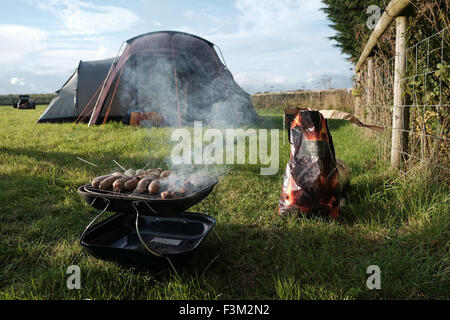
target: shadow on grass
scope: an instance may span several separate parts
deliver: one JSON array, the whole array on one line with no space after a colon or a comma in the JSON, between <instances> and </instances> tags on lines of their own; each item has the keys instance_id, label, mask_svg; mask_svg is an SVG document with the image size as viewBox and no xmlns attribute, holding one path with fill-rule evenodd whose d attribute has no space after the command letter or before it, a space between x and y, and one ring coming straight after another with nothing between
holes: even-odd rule
<instances>
[{"instance_id":1,"label":"shadow on grass","mask_svg":"<svg viewBox=\"0 0 450 320\"><path fill-rule=\"evenodd\" d=\"M344 233L334 233L327 230L310 227L289 229L277 227L266 227L221 223L215 227L221 239L220 241L212 231L201 245L182 260L173 260L174 265L181 278L181 282L186 282L190 279L203 280L214 283L214 287L223 294L222 298L270 299L283 298L296 298L289 292L276 292L275 285L276 279L293 279L304 287L311 287L312 292L305 293L300 298L312 299L329 298L334 295L335 298L345 298L345 292L349 290L358 282L363 289L364 273L355 273L354 278L348 276L348 267L349 263L364 270L371 253L376 251L376 245L369 240L359 239ZM159 264L143 266L118 265L125 269L132 269L140 275L152 275L158 281L173 281L174 275L168 262L162 258ZM325 288L325 292L319 291Z\"/></svg>"},{"instance_id":2,"label":"shadow on grass","mask_svg":"<svg viewBox=\"0 0 450 320\"><path fill-rule=\"evenodd\" d=\"M343 190L341 199L345 199L345 204L341 209L341 222L351 226L359 223L371 221L373 219L378 219L372 214L376 212L379 220L380 216L383 220L378 222L383 222L384 218L388 218L392 213L388 211L385 212L380 206L390 198L394 201L393 196L386 192L386 180L383 176L372 177L371 181L361 180L351 183ZM377 207L374 207L374 202L373 197L382 195L386 198L383 202L379 199L377 202ZM390 207L394 205L394 203L390 203Z\"/></svg>"},{"instance_id":3,"label":"shadow on grass","mask_svg":"<svg viewBox=\"0 0 450 320\"><path fill-rule=\"evenodd\" d=\"M443 297L446 293L438 278L432 276L437 272L442 272L442 265L435 255L433 259L433 267L429 266L430 260L422 259L439 250L445 251L444 247L440 249L432 248L431 241L420 250L411 250L418 245L409 239L411 235L402 235L396 240L373 239L360 231L347 232L347 229L313 220L300 226L287 227L282 220L272 226L245 225L229 223L219 223L215 228L221 240L211 232L202 244L184 259L173 262L183 284L193 280L210 284L221 294L220 298L227 299L243 298L250 299L309 299L380 298ZM158 281L163 283L174 280L174 275L169 265L164 259L157 265L132 267L135 272L142 275L151 275ZM367 275L366 268L373 264L378 264L382 270L389 270L383 278L384 290L368 290L366 286ZM442 219L436 219L429 228L439 228ZM414 237L426 237L429 231L423 230ZM445 241L445 235L440 235L439 240ZM411 265L411 260L417 261L417 265ZM126 269L131 266L121 266ZM417 286L423 286L420 291Z\"/></svg>"},{"instance_id":4,"label":"shadow on grass","mask_svg":"<svg viewBox=\"0 0 450 320\"><path fill-rule=\"evenodd\" d=\"M195 251L188 254L185 258L173 262L181 280L176 279L167 261L163 258L159 263L149 266L117 265L124 271L131 271L130 276L143 276L134 279L128 287L120 288L116 292L133 292L134 298L146 298L146 292L153 289L148 287L149 281L143 283L142 279L149 277L161 288L169 284L166 294L179 294L172 291L174 281L183 285L190 299L202 298L208 290L201 287L206 283L225 299L274 299L278 298L287 299L398 298L409 298L413 295L424 296L410 280L426 289L426 294L432 297L443 297L445 293L439 283L439 279L431 275L441 271L438 267L424 269L431 247L419 252L412 249L417 247L417 241L409 241L409 235L405 235L403 242L381 241L366 236L363 232L355 230L350 231L343 225L354 223L350 220L337 224L329 223L325 220L310 218L297 225L289 225L283 218L275 218L273 224L265 226L227 222L219 222L215 228L221 240L212 231ZM113 276L109 273L105 275L105 265L99 264L89 271L89 278L84 278L84 285L95 295L97 289L120 277L120 273ZM367 265L377 264L384 270L390 270L383 279L383 292L368 291L365 286ZM39 228L39 236L49 240L53 236L52 225L59 221L50 221L45 229ZM59 232L59 237L81 230L81 222L64 228L64 232ZM360 186L366 191L370 190L377 191L382 183L381 179L373 184ZM65 221L71 221L77 209L71 208L70 215L66 216ZM30 256L27 261L32 263L46 257ZM436 219L429 228L436 228L443 223ZM82 265L88 263L85 253L80 259ZM427 230L423 230L415 237L426 237ZM355 190L349 189L344 195L351 196ZM193 280L197 284L195 291L190 286ZM445 244L445 234L438 238ZM418 263L411 266L411 259ZM441 263L433 258L437 266ZM9 256L13 258L15 254L10 252ZM364 200L362 194L357 199ZM64 289L60 294L64 296Z\"/></svg>"},{"instance_id":5,"label":"shadow on grass","mask_svg":"<svg viewBox=\"0 0 450 320\"><path fill-rule=\"evenodd\" d=\"M419 248L416 241L410 241L407 234L396 241L379 241L368 238L361 232L348 232L344 229L319 221L311 221L299 227L285 225L280 217L280 221L271 226L245 225L222 222L215 227L221 241L211 232L200 246L183 260L173 261L180 279L176 278L166 260L151 266L114 264L118 269L107 264L94 262L84 254L75 263L84 269L82 293L99 300L106 295L120 298L146 299L151 298L174 299L197 299L218 297L224 299L333 299L354 298L358 299L401 298L444 298L447 293L439 278L432 275L443 271L444 264L437 257L445 248L434 248L430 245ZM44 285L51 279L58 278L59 264L50 264L51 268L38 278L36 274L22 273L28 290L21 293L26 297L31 293L36 297L53 296L66 299L72 292L68 292L63 281L61 287L55 289ZM379 265L383 273L383 290L368 290L366 286L366 268L373 264ZM48 260L49 256L30 256L26 263ZM29 277L35 275L36 286L31 288ZM435 220L430 227L434 227L445 221ZM445 234L437 239L445 244ZM427 231L423 230L417 236L425 236Z\"/></svg>"}]
</instances>

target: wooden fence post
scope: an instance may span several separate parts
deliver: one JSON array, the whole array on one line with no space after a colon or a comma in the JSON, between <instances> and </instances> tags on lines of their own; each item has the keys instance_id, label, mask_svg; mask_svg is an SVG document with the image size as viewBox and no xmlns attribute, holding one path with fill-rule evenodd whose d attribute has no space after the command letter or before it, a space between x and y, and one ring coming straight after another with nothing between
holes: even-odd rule
<instances>
[{"instance_id":1,"label":"wooden fence post","mask_svg":"<svg viewBox=\"0 0 450 320\"><path fill-rule=\"evenodd\" d=\"M355 106L354 110L355 116L360 118L361 116L361 86L360 79L361 81L361 76L360 72L357 72L356 77L355 85L356 89L355 94L356 94L355 101Z\"/></svg>"},{"instance_id":2,"label":"wooden fence post","mask_svg":"<svg viewBox=\"0 0 450 320\"><path fill-rule=\"evenodd\" d=\"M367 93L366 100L366 106L368 113L367 112L367 117L366 119L370 121L372 124L373 118L373 108L374 80L374 72L373 61L373 57L368 57L367 60L367 88L366 95Z\"/></svg>"},{"instance_id":3,"label":"wooden fence post","mask_svg":"<svg viewBox=\"0 0 450 320\"><path fill-rule=\"evenodd\" d=\"M402 79L405 73L406 61L406 32L408 20L407 16L400 16L395 18L396 24L395 62L394 84L393 88L394 94L393 105L394 103L392 126L391 163L392 166L399 167L401 163L402 154L406 152L406 144L403 138L403 130L407 130L405 127L405 109L403 103L403 96Z\"/></svg>"}]
</instances>

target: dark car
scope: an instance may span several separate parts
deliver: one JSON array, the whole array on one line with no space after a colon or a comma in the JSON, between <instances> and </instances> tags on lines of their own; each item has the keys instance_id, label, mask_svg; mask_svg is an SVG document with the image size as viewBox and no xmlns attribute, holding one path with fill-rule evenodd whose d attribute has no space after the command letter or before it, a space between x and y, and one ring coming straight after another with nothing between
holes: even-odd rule
<instances>
[{"instance_id":1,"label":"dark car","mask_svg":"<svg viewBox=\"0 0 450 320\"><path fill-rule=\"evenodd\" d=\"M27 95L21 95L16 105L17 108L20 109L35 109L36 107L36 105L34 101Z\"/></svg>"}]
</instances>

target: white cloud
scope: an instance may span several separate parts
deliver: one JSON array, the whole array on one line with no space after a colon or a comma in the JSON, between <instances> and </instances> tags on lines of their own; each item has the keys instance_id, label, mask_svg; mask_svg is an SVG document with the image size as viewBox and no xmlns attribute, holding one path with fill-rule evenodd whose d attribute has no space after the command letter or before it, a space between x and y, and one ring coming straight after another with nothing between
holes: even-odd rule
<instances>
[{"instance_id":1,"label":"white cloud","mask_svg":"<svg viewBox=\"0 0 450 320\"><path fill-rule=\"evenodd\" d=\"M318 9L323 5L320 0L236 0L233 9L218 7L214 5L205 5L198 9L191 5L184 6L176 20L174 12L159 12L145 21L139 19L137 15L128 8L122 8L117 5L102 5L85 0L25 0L54 17L50 28L46 29L14 25L0 24L0 86L2 90L22 90L34 83L37 91L56 90L76 68L79 60L90 60L101 59L115 56L124 36L147 32L149 28L160 29L163 23L165 28L183 31L199 35L219 45L223 52L228 66L238 81L248 92L284 90L303 88L315 88L322 75L329 75L333 80L333 87L347 87L350 83L349 64L329 39L333 32L328 26L326 15ZM144 1L136 7L143 10L165 7ZM25 87L20 87L18 80L27 79ZM17 78L14 85L10 82L12 78Z\"/></svg>"},{"instance_id":2,"label":"white cloud","mask_svg":"<svg viewBox=\"0 0 450 320\"><path fill-rule=\"evenodd\" d=\"M47 1L37 0L29 0L29 2L54 15L61 28L50 29L45 31L39 28L20 25L0 24L0 69L5 74L9 73L15 75L15 71L40 75L59 75L63 74L67 76L75 69L80 60L92 60L108 58L116 55L120 42L112 40L115 35L107 36L109 32L129 29L138 21L138 17L130 10L114 6L101 6L82 1L56 0Z\"/></svg>"},{"instance_id":3,"label":"white cloud","mask_svg":"<svg viewBox=\"0 0 450 320\"><path fill-rule=\"evenodd\" d=\"M104 45L100 45L100 47L99 47L96 55L98 59L102 59L107 58L107 49Z\"/></svg>"},{"instance_id":4,"label":"white cloud","mask_svg":"<svg viewBox=\"0 0 450 320\"><path fill-rule=\"evenodd\" d=\"M48 2L34 0L30 1L40 8L54 14L62 28L45 31L39 28L20 25L6 24L0 24L0 68L3 74L15 75L18 71L25 74L46 75L59 75L63 74L67 76L76 68L79 60L92 60L108 58L116 55L118 41L112 41L105 33L112 31L127 29L137 21L137 16L129 10L110 6L99 6L81 1L52 0ZM8 84L18 86L18 82Z\"/></svg>"},{"instance_id":5,"label":"white cloud","mask_svg":"<svg viewBox=\"0 0 450 320\"><path fill-rule=\"evenodd\" d=\"M288 76L280 74L273 74L269 72L241 72L234 74L234 78L241 86L247 90L252 91L270 91L283 89L295 84L296 81Z\"/></svg>"},{"instance_id":6,"label":"white cloud","mask_svg":"<svg viewBox=\"0 0 450 320\"><path fill-rule=\"evenodd\" d=\"M304 18L309 8L303 5L309 1L299 1L283 0L279 1L261 0L238 0L235 5L240 12L240 32L249 32L256 31L260 34L273 34L282 29L288 29L290 26L298 24L300 18Z\"/></svg>"},{"instance_id":7,"label":"white cloud","mask_svg":"<svg viewBox=\"0 0 450 320\"><path fill-rule=\"evenodd\" d=\"M127 30L134 26L139 20L138 16L130 10L115 6L109 6L95 5L91 3L77 0L54 0L48 1L34 0L31 2L37 4L40 9L50 12L55 15L59 22L64 28L60 33L68 35L73 34L85 35L100 34L119 31L123 30Z\"/></svg>"},{"instance_id":8,"label":"white cloud","mask_svg":"<svg viewBox=\"0 0 450 320\"><path fill-rule=\"evenodd\" d=\"M24 79L15 77L12 77L10 80L10 84L13 85L19 85L24 86L25 84Z\"/></svg>"},{"instance_id":9,"label":"white cloud","mask_svg":"<svg viewBox=\"0 0 450 320\"><path fill-rule=\"evenodd\" d=\"M0 24L0 89L3 93L28 91L37 92L51 92L57 89L62 84L78 65L79 60L92 60L108 58L116 55L121 39L115 40L115 32L122 30L126 30L133 26L138 20L138 16L129 10L113 6L100 6L81 1L47 1L25 0L54 15L54 20L60 26L43 30L42 28L11 24ZM30 22L25 19L22 23ZM113 34L107 35L113 30Z\"/></svg>"},{"instance_id":10,"label":"white cloud","mask_svg":"<svg viewBox=\"0 0 450 320\"><path fill-rule=\"evenodd\" d=\"M46 39L47 33L38 28L18 25L6 24L0 24L0 62L3 64L8 64L20 61L22 59L28 54L45 49L44 39Z\"/></svg>"},{"instance_id":11,"label":"white cloud","mask_svg":"<svg viewBox=\"0 0 450 320\"><path fill-rule=\"evenodd\" d=\"M328 26L328 22L324 13L319 10L323 5L320 1L290 0L236 0L235 7L238 13L231 17L218 13L187 10L184 15L191 23L189 27L183 26L184 31L200 35L220 46L225 56L228 66L235 75L236 81L250 92L272 90L283 90L313 87L320 77L326 74L332 76L335 87L346 87L350 85L349 64L329 39L333 32ZM308 82L308 73L316 72L321 75Z\"/></svg>"}]
</instances>

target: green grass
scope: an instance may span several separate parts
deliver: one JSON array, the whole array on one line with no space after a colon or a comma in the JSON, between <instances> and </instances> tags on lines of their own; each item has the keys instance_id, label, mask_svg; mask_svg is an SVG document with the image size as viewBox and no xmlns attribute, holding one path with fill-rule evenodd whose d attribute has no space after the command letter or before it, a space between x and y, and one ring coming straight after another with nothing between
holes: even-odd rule
<instances>
[{"instance_id":1,"label":"green grass","mask_svg":"<svg viewBox=\"0 0 450 320\"><path fill-rule=\"evenodd\" d=\"M211 195L190 210L208 213L217 219L216 231L221 237L221 243L212 232L187 262L176 266L180 279L176 277L167 264L150 267L126 267L96 259L84 252L79 255L80 248L77 237L97 212L85 204L75 190L95 176L114 169L113 158L128 167L139 167L151 160L153 166L167 167L171 128L145 130L117 124L89 128L85 125L61 124L34 124L44 107L40 106L35 110L18 110L11 107L0 107L0 299L330 299L450 299L450 227L448 186L436 180L427 168L418 168L404 175L391 171L379 158L376 140L365 140L356 127L330 120L337 156L349 164L352 170L351 185L343 196L346 203L337 221L316 217L283 219L276 215L284 167L289 157L289 145L283 143L280 133L280 170L276 176L259 176L260 165L236 165L223 177ZM66 285L66 267L75 263L82 269L81 290L67 290ZM366 268L374 264L381 267L381 290L368 290L366 286ZM282 128L281 108L260 111L269 128ZM104 168L97 169L76 160L77 155ZM205 272L206 267L216 256L220 255Z\"/></svg>"}]
</instances>

